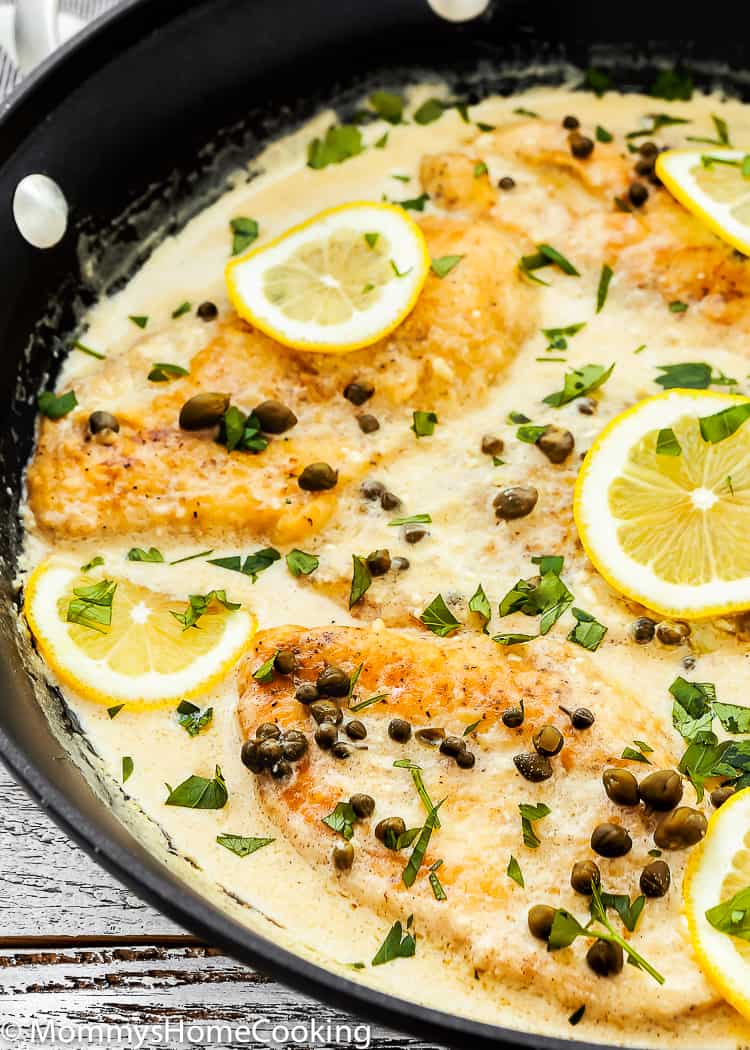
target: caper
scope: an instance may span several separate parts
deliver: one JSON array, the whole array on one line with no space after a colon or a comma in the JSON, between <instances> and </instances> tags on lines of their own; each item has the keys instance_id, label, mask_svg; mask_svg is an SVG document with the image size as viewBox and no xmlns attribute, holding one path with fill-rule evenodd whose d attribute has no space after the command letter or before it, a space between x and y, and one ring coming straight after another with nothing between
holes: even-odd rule
<instances>
[{"instance_id":1,"label":"caper","mask_svg":"<svg viewBox=\"0 0 750 1050\"><path fill-rule=\"evenodd\" d=\"M447 736L441 741L439 749L440 753L455 758L461 751L465 750L467 746L465 740L459 737L453 736Z\"/></svg>"},{"instance_id":2,"label":"caper","mask_svg":"<svg viewBox=\"0 0 750 1050\"><path fill-rule=\"evenodd\" d=\"M504 725L509 728L518 728L523 724L525 715L522 707L518 706L513 706L505 710L502 715L501 719Z\"/></svg>"},{"instance_id":3,"label":"caper","mask_svg":"<svg viewBox=\"0 0 750 1050\"><path fill-rule=\"evenodd\" d=\"M367 480L362 483L360 490L363 497L368 500L380 499L385 492L385 488L381 482L374 480Z\"/></svg>"},{"instance_id":4,"label":"caper","mask_svg":"<svg viewBox=\"0 0 750 1050\"><path fill-rule=\"evenodd\" d=\"M622 971L624 959L623 950L620 945L599 939L589 947L586 957L587 963L593 972L602 977L612 976L618 974Z\"/></svg>"},{"instance_id":5,"label":"caper","mask_svg":"<svg viewBox=\"0 0 750 1050\"><path fill-rule=\"evenodd\" d=\"M696 665L696 657L691 654L688 654L682 658L681 663L684 670L690 671L694 670Z\"/></svg>"},{"instance_id":6,"label":"caper","mask_svg":"<svg viewBox=\"0 0 750 1050\"><path fill-rule=\"evenodd\" d=\"M663 644L667 646L676 646L681 644L689 637L691 630L687 623L676 621L665 620L659 623L656 627L656 638Z\"/></svg>"},{"instance_id":7,"label":"caper","mask_svg":"<svg viewBox=\"0 0 750 1050\"><path fill-rule=\"evenodd\" d=\"M354 858L354 848L350 841L334 847L332 855L333 864L337 870L343 871L351 869Z\"/></svg>"},{"instance_id":8,"label":"caper","mask_svg":"<svg viewBox=\"0 0 750 1050\"><path fill-rule=\"evenodd\" d=\"M282 779L290 775L293 770L290 762L283 758L282 758L271 767L271 776L275 779Z\"/></svg>"},{"instance_id":9,"label":"caper","mask_svg":"<svg viewBox=\"0 0 750 1050\"><path fill-rule=\"evenodd\" d=\"M517 769L525 778L531 782L540 782L550 778L553 774L553 769L549 759L545 756L534 752L532 753L522 753L514 756L513 760Z\"/></svg>"},{"instance_id":10,"label":"caper","mask_svg":"<svg viewBox=\"0 0 750 1050\"><path fill-rule=\"evenodd\" d=\"M415 523L409 523L403 527L402 535L405 542L413 545L419 542L429 534L429 530L423 524Z\"/></svg>"},{"instance_id":11,"label":"caper","mask_svg":"<svg viewBox=\"0 0 750 1050\"><path fill-rule=\"evenodd\" d=\"M599 825L594 829L591 838L591 848L602 857L615 858L623 856L631 850L633 844L630 836L626 829L619 825L607 822Z\"/></svg>"},{"instance_id":12,"label":"caper","mask_svg":"<svg viewBox=\"0 0 750 1050\"><path fill-rule=\"evenodd\" d=\"M571 886L576 892L584 895L591 896L593 892L592 885L601 885L601 874L598 866L593 860L583 860L575 863L571 873Z\"/></svg>"},{"instance_id":13,"label":"caper","mask_svg":"<svg viewBox=\"0 0 750 1050\"><path fill-rule=\"evenodd\" d=\"M266 768L270 768L282 759L283 755L282 745L278 739L271 738L263 740L259 745L258 750L258 755Z\"/></svg>"},{"instance_id":14,"label":"caper","mask_svg":"<svg viewBox=\"0 0 750 1050\"><path fill-rule=\"evenodd\" d=\"M715 808L719 808L722 805L735 793L735 789L730 785L716 788L710 794L710 799L712 804Z\"/></svg>"},{"instance_id":15,"label":"caper","mask_svg":"<svg viewBox=\"0 0 750 1050\"><path fill-rule=\"evenodd\" d=\"M293 761L299 761L308 750L308 740L304 733L298 730L289 730L284 735L282 739L282 747L284 758Z\"/></svg>"},{"instance_id":16,"label":"caper","mask_svg":"<svg viewBox=\"0 0 750 1050\"><path fill-rule=\"evenodd\" d=\"M377 549L369 554L366 559L367 566L372 576L376 577L381 576L388 572L391 567L391 558L388 549Z\"/></svg>"},{"instance_id":17,"label":"caper","mask_svg":"<svg viewBox=\"0 0 750 1050\"><path fill-rule=\"evenodd\" d=\"M595 714L589 709L584 707L580 707L571 711L561 706L560 709L570 717L572 727L578 730L584 730L589 728L595 723Z\"/></svg>"},{"instance_id":18,"label":"caper","mask_svg":"<svg viewBox=\"0 0 750 1050\"><path fill-rule=\"evenodd\" d=\"M640 875L639 884L644 895L650 898L659 898L664 896L670 887L671 877L669 866L662 860L655 860L645 866Z\"/></svg>"},{"instance_id":19,"label":"caper","mask_svg":"<svg viewBox=\"0 0 750 1050\"><path fill-rule=\"evenodd\" d=\"M381 507L385 510L395 510L401 507L402 503L401 499L393 493L387 490L384 490L380 497Z\"/></svg>"},{"instance_id":20,"label":"caper","mask_svg":"<svg viewBox=\"0 0 750 1050\"><path fill-rule=\"evenodd\" d=\"M401 572L406 570L410 567L410 563L408 559L404 557L399 556L392 559L392 567L394 571Z\"/></svg>"},{"instance_id":21,"label":"caper","mask_svg":"<svg viewBox=\"0 0 750 1050\"><path fill-rule=\"evenodd\" d=\"M361 792L351 796L349 802L358 818L363 819L369 818L374 811L375 805L374 799L368 795Z\"/></svg>"},{"instance_id":22,"label":"caper","mask_svg":"<svg viewBox=\"0 0 750 1050\"><path fill-rule=\"evenodd\" d=\"M548 425L537 442L537 446L553 464L560 464L568 457L573 450L575 443L574 438L571 432L554 425Z\"/></svg>"},{"instance_id":23,"label":"caper","mask_svg":"<svg viewBox=\"0 0 750 1050\"><path fill-rule=\"evenodd\" d=\"M292 675L296 669L296 658L294 652L290 650L280 650L276 655L274 659L274 669L279 673L285 675Z\"/></svg>"},{"instance_id":24,"label":"caper","mask_svg":"<svg viewBox=\"0 0 750 1050\"><path fill-rule=\"evenodd\" d=\"M372 397L375 389L372 383L365 381L356 381L352 380L344 389L344 397L356 406L360 406Z\"/></svg>"},{"instance_id":25,"label":"caper","mask_svg":"<svg viewBox=\"0 0 750 1050\"><path fill-rule=\"evenodd\" d=\"M95 435L107 430L115 433L119 432L120 427L119 422L115 416L109 412L100 410L94 412L89 416L88 423L88 427L91 434Z\"/></svg>"},{"instance_id":26,"label":"caper","mask_svg":"<svg viewBox=\"0 0 750 1050\"><path fill-rule=\"evenodd\" d=\"M682 806L665 815L657 826L654 833L654 842L658 848L673 850L687 848L694 845L703 839L706 833L707 821L703 813L690 807Z\"/></svg>"},{"instance_id":27,"label":"caper","mask_svg":"<svg viewBox=\"0 0 750 1050\"><path fill-rule=\"evenodd\" d=\"M635 207L640 207L647 201L649 194L647 188L641 183L636 181L631 184L628 191L628 197L631 204Z\"/></svg>"},{"instance_id":28,"label":"caper","mask_svg":"<svg viewBox=\"0 0 750 1050\"><path fill-rule=\"evenodd\" d=\"M533 936L542 941L548 942L556 912L553 907L546 905L535 905L528 911L528 927Z\"/></svg>"},{"instance_id":29,"label":"caper","mask_svg":"<svg viewBox=\"0 0 750 1050\"><path fill-rule=\"evenodd\" d=\"M281 434L295 426L298 421L297 417L289 407L274 399L270 399L259 404L254 408L253 413L257 418L263 431L270 434Z\"/></svg>"},{"instance_id":30,"label":"caper","mask_svg":"<svg viewBox=\"0 0 750 1050\"><path fill-rule=\"evenodd\" d=\"M319 692L322 696L343 697L348 695L351 684L350 676L342 669L336 666L331 665L326 667L319 675L316 681L316 685Z\"/></svg>"},{"instance_id":31,"label":"caper","mask_svg":"<svg viewBox=\"0 0 750 1050\"><path fill-rule=\"evenodd\" d=\"M587 416L591 416L595 414L598 406L597 401L591 397L584 397L577 399L577 409L579 413Z\"/></svg>"},{"instance_id":32,"label":"caper","mask_svg":"<svg viewBox=\"0 0 750 1050\"><path fill-rule=\"evenodd\" d=\"M388 725L388 734L391 739L399 743L405 743L410 739L412 732L412 728L409 722L401 718L392 718Z\"/></svg>"},{"instance_id":33,"label":"caper","mask_svg":"<svg viewBox=\"0 0 750 1050\"><path fill-rule=\"evenodd\" d=\"M303 682L296 690L295 697L299 702L308 705L319 698L319 693L315 684L311 682Z\"/></svg>"},{"instance_id":34,"label":"caper","mask_svg":"<svg viewBox=\"0 0 750 1050\"><path fill-rule=\"evenodd\" d=\"M259 745L256 740L252 739L244 742L241 751L241 761L251 772L258 774L262 772L264 765L262 760L258 753Z\"/></svg>"},{"instance_id":35,"label":"caper","mask_svg":"<svg viewBox=\"0 0 750 1050\"><path fill-rule=\"evenodd\" d=\"M586 159L590 156L594 149L594 143L592 139L579 133L578 131L572 131L569 137L570 150L573 156L579 159Z\"/></svg>"},{"instance_id":36,"label":"caper","mask_svg":"<svg viewBox=\"0 0 750 1050\"><path fill-rule=\"evenodd\" d=\"M330 722L324 722L318 726L314 736L315 741L322 750L330 750L334 745L338 738L338 731L336 725Z\"/></svg>"},{"instance_id":37,"label":"caper","mask_svg":"<svg viewBox=\"0 0 750 1050\"><path fill-rule=\"evenodd\" d=\"M527 516L534 510L538 500L538 490L532 486L513 486L504 488L498 493L493 501L496 517L501 520L513 520Z\"/></svg>"},{"instance_id":38,"label":"caper","mask_svg":"<svg viewBox=\"0 0 750 1050\"><path fill-rule=\"evenodd\" d=\"M682 779L678 773L672 770L660 770L650 774L641 781L639 787L639 793L642 800L654 809L660 811L666 811L674 809L682 799L683 791L683 784Z\"/></svg>"},{"instance_id":39,"label":"caper","mask_svg":"<svg viewBox=\"0 0 750 1050\"><path fill-rule=\"evenodd\" d=\"M364 740L367 736L367 730L364 724L359 720L352 720L345 725L344 729L348 737L352 740Z\"/></svg>"},{"instance_id":40,"label":"caper","mask_svg":"<svg viewBox=\"0 0 750 1050\"><path fill-rule=\"evenodd\" d=\"M343 716L341 709L331 700L320 699L311 703L309 709L312 716L318 725L328 722L337 725L341 723Z\"/></svg>"},{"instance_id":41,"label":"caper","mask_svg":"<svg viewBox=\"0 0 750 1050\"><path fill-rule=\"evenodd\" d=\"M659 147L652 141L648 140L640 145L638 151L641 156L646 157L655 157L659 152Z\"/></svg>"},{"instance_id":42,"label":"caper","mask_svg":"<svg viewBox=\"0 0 750 1050\"><path fill-rule=\"evenodd\" d=\"M457 766L462 769L468 769L473 768L476 762L476 758L475 754L467 749L463 749L456 755L455 760Z\"/></svg>"},{"instance_id":43,"label":"caper","mask_svg":"<svg viewBox=\"0 0 750 1050\"><path fill-rule=\"evenodd\" d=\"M482 437L481 446L481 450L484 454L493 456L500 455L504 448L504 443L503 439L495 435L487 434Z\"/></svg>"},{"instance_id":44,"label":"caper","mask_svg":"<svg viewBox=\"0 0 750 1050\"><path fill-rule=\"evenodd\" d=\"M562 124L563 128L567 130L577 130L580 126L580 122L577 117L572 115L568 115L563 119Z\"/></svg>"},{"instance_id":45,"label":"caper","mask_svg":"<svg viewBox=\"0 0 750 1050\"><path fill-rule=\"evenodd\" d=\"M655 168L654 159L645 157L641 157L634 165L634 169L636 174L643 177L647 177L653 175Z\"/></svg>"},{"instance_id":46,"label":"caper","mask_svg":"<svg viewBox=\"0 0 750 1050\"><path fill-rule=\"evenodd\" d=\"M338 479L338 472L325 462L316 462L306 466L298 477L298 485L302 490L312 492L330 490L336 486Z\"/></svg>"},{"instance_id":47,"label":"caper","mask_svg":"<svg viewBox=\"0 0 750 1050\"><path fill-rule=\"evenodd\" d=\"M549 725L544 725L533 734L532 741L535 750L541 755L552 757L558 754L562 749L564 745L564 739L562 734L555 726Z\"/></svg>"},{"instance_id":48,"label":"caper","mask_svg":"<svg viewBox=\"0 0 750 1050\"><path fill-rule=\"evenodd\" d=\"M361 431L366 434L373 433L380 429L380 423L376 416L368 413L363 413L356 416L356 420Z\"/></svg>"},{"instance_id":49,"label":"caper","mask_svg":"<svg viewBox=\"0 0 750 1050\"><path fill-rule=\"evenodd\" d=\"M331 747L331 754L338 759L348 759L352 753L352 750L348 744L344 741L338 741Z\"/></svg>"},{"instance_id":50,"label":"caper","mask_svg":"<svg viewBox=\"0 0 750 1050\"><path fill-rule=\"evenodd\" d=\"M653 619L644 616L638 618L632 622L629 628L629 632L633 641L641 645L650 643L654 637L656 628L656 624Z\"/></svg>"},{"instance_id":51,"label":"caper","mask_svg":"<svg viewBox=\"0 0 750 1050\"><path fill-rule=\"evenodd\" d=\"M425 727L415 731L415 738L421 743L432 746L438 745L445 737L445 730L441 727Z\"/></svg>"},{"instance_id":52,"label":"caper","mask_svg":"<svg viewBox=\"0 0 750 1050\"><path fill-rule=\"evenodd\" d=\"M637 806L639 802L639 796L638 783L634 775L628 770L616 768L609 768L604 771L602 778L605 791L607 795L616 805L628 807Z\"/></svg>"},{"instance_id":53,"label":"caper","mask_svg":"<svg viewBox=\"0 0 750 1050\"><path fill-rule=\"evenodd\" d=\"M278 739L281 735L281 730L279 726L274 723L267 723L260 723L256 729L256 738L260 741L267 739Z\"/></svg>"},{"instance_id":54,"label":"caper","mask_svg":"<svg viewBox=\"0 0 750 1050\"><path fill-rule=\"evenodd\" d=\"M390 848L395 848L395 844L400 836L404 834L406 827L404 820L400 817L388 817L378 823L375 828L375 835L378 840L382 842Z\"/></svg>"},{"instance_id":55,"label":"caper","mask_svg":"<svg viewBox=\"0 0 750 1050\"><path fill-rule=\"evenodd\" d=\"M196 308L196 313L199 318L205 321L210 321L215 319L218 315L218 309L215 303L208 301L204 301Z\"/></svg>"},{"instance_id":56,"label":"caper","mask_svg":"<svg viewBox=\"0 0 750 1050\"><path fill-rule=\"evenodd\" d=\"M514 179L510 176L504 176L499 180L498 185L499 188L505 191L509 191L513 189L516 184Z\"/></svg>"},{"instance_id":57,"label":"caper","mask_svg":"<svg viewBox=\"0 0 750 1050\"><path fill-rule=\"evenodd\" d=\"M179 417L179 427L190 431L203 429L217 425L222 419L229 406L230 400L229 395L221 393L210 392L197 394L188 400L182 407Z\"/></svg>"}]
</instances>

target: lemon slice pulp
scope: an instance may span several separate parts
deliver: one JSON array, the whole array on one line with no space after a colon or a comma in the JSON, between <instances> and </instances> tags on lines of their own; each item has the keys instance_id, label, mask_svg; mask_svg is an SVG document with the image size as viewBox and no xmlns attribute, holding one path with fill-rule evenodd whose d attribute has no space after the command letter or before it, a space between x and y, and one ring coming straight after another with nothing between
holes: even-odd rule
<instances>
[{"instance_id":1,"label":"lemon slice pulp","mask_svg":"<svg viewBox=\"0 0 750 1050\"><path fill-rule=\"evenodd\" d=\"M250 641L254 630L254 618L244 610L228 611L217 601L212 602L194 627L185 630L171 612L184 613L188 602L122 580L110 581L114 585L108 623L97 620L97 607L92 617L83 616L84 622L69 622L68 613L76 592L86 594L102 580L85 577L75 567L47 560L34 571L27 585L24 607L25 616L44 659L62 681L83 696L101 703L123 702L133 706L153 706L205 692L225 675Z\"/></svg>"},{"instance_id":2,"label":"lemon slice pulp","mask_svg":"<svg viewBox=\"0 0 750 1050\"><path fill-rule=\"evenodd\" d=\"M595 567L619 592L664 615L693 619L750 608L750 552L746 540L750 527L750 427L742 426L723 440L713 443L702 438L699 420L737 404L745 404L747 399L708 391L676 390L644 400L612 420L588 452L575 487L574 514L581 541Z\"/></svg>"},{"instance_id":3,"label":"lemon slice pulp","mask_svg":"<svg viewBox=\"0 0 750 1050\"><path fill-rule=\"evenodd\" d=\"M746 789L733 796L718 809L711 818L705 839L691 856L683 885L683 899L692 942L702 968L717 989L743 1015L750 1020L750 942L716 928L708 920L706 913L718 905L731 900L739 893L750 888L750 789Z\"/></svg>"},{"instance_id":4,"label":"lemon slice pulp","mask_svg":"<svg viewBox=\"0 0 750 1050\"><path fill-rule=\"evenodd\" d=\"M750 152L736 149L708 147L704 150L686 149L666 151L657 157L656 173L675 198L688 210L704 221L717 235L745 254L750 254Z\"/></svg>"},{"instance_id":5,"label":"lemon slice pulp","mask_svg":"<svg viewBox=\"0 0 750 1050\"><path fill-rule=\"evenodd\" d=\"M230 261L225 271L230 300L239 314L282 344L299 349L341 353L372 344L392 331L411 311L428 275L430 260L424 237L418 226L397 206L374 203L353 203L330 209L291 229L271 242Z\"/></svg>"}]
</instances>

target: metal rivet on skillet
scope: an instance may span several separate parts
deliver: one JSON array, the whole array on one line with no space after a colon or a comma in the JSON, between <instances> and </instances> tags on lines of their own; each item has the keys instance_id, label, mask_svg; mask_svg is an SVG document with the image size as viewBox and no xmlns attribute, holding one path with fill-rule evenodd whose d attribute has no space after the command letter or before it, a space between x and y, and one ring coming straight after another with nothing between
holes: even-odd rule
<instances>
[{"instance_id":1,"label":"metal rivet on skillet","mask_svg":"<svg viewBox=\"0 0 750 1050\"><path fill-rule=\"evenodd\" d=\"M44 174L30 174L20 180L16 187L13 199L13 216L17 227L22 237L32 246L41 249L49 249L58 244L66 233L68 222L68 204L62 191L54 180Z\"/></svg>"}]
</instances>

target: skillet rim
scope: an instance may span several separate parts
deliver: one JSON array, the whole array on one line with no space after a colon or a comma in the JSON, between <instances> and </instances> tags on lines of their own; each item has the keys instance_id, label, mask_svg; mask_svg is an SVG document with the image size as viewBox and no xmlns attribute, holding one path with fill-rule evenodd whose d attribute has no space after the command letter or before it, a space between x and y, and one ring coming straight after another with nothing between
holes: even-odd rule
<instances>
[{"instance_id":1,"label":"skillet rim","mask_svg":"<svg viewBox=\"0 0 750 1050\"><path fill-rule=\"evenodd\" d=\"M400 1031L459 1048L472 1047L500 1050L610 1050L611 1045L518 1030L453 1014L355 982L304 958L236 921L194 889L190 908L182 906L175 882L180 877L170 872L152 851L147 851L153 868L145 864L88 817L26 754L0 726L0 761L52 821L93 860L143 900L184 928L197 934L206 944L220 946L241 962L322 1003L390 1028L395 1024ZM170 5L144 0L120 0L116 7L96 18L28 74L0 107L0 133L25 115L24 110L48 110L45 95L56 77L76 63L74 81L80 85L109 63L118 42L113 34L109 47L102 52L101 41L119 27L129 27L131 40L137 41L191 10L190 6ZM14 674L0 645L0 680ZM29 133L21 127L21 141Z\"/></svg>"}]
</instances>

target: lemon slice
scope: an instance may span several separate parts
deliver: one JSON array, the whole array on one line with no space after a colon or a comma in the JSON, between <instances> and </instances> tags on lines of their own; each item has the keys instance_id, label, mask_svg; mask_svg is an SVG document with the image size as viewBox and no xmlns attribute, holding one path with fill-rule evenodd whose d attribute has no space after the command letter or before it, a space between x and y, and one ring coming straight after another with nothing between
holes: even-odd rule
<instances>
[{"instance_id":1,"label":"lemon slice","mask_svg":"<svg viewBox=\"0 0 750 1050\"><path fill-rule=\"evenodd\" d=\"M245 610L228 611L217 601L212 601L194 628L185 629L171 612L184 613L189 603L122 580L88 577L72 566L51 560L41 564L29 578L23 611L43 658L62 681L83 696L100 703L122 702L143 708L190 697L206 691L227 673L250 641L255 629L255 619ZM110 607L78 598L75 592L99 597L99 589L108 590L113 591ZM77 601L79 623L67 620L72 601Z\"/></svg>"},{"instance_id":2,"label":"lemon slice","mask_svg":"<svg viewBox=\"0 0 750 1050\"><path fill-rule=\"evenodd\" d=\"M688 210L705 222L714 233L745 254L750 254L750 152L741 150L709 147L703 151L691 149L669 150L657 156L656 173L675 198Z\"/></svg>"},{"instance_id":3,"label":"lemon slice","mask_svg":"<svg viewBox=\"0 0 750 1050\"><path fill-rule=\"evenodd\" d=\"M227 263L226 280L231 301L239 314L277 341L292 348L340 354L372 344L394 330L413 308L429 272L430 257L422 231L399 206L375 203L352 203L324 211L265 245Z\"/></svg>"},{"instance_id":4,"label":"lemon slice","mask_svg":"<svg viewBox=\"0 0 750 1050\"><path fill-rule=\"evenodd\" d=\"M750 1019L750 942L716 928L705 914L745 890L750 897L750 788L733 796L714 813L709 822L706 837L690 858L683 885L683 900L691 938L701 967L720 993L745 1017ZM743 921L738 911L733 918ZM719 917L712 911L716 921Z\"/></svg>"},{"instance_id":5,"label":"lemon slice","mask_svg":"<svg viewBox=\"0 0 750 1050\"><path fill-rule=\"evenodd\" d=\"M674 390L643 400L611 421L588 452L575 486L574 515L580 538L592 563L616 590L661 614L691 619L750 608L750 452L750 425L741 425L731 435L713 444L702 438L699 421L735 405L748 405L746 398L708 391ZM680 454L664 454L676 441Z\"/></svg>"}]
</instances>

